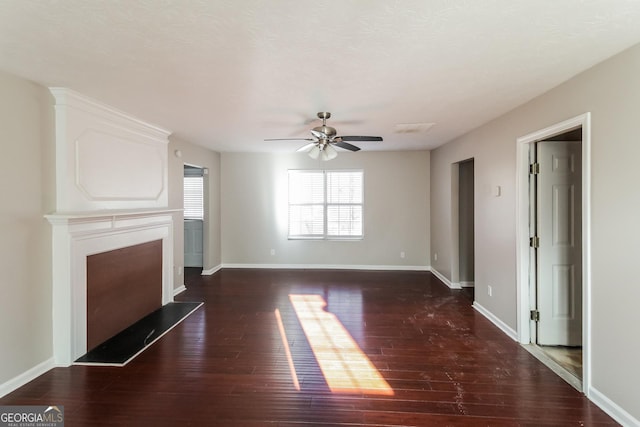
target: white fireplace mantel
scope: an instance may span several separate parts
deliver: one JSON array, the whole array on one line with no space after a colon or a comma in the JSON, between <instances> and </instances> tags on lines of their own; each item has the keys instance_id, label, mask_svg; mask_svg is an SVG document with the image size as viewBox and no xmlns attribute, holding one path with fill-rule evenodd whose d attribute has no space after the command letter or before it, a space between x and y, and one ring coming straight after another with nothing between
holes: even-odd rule
<instances>
[{"instance_id":1,"label":"white fireplace mantel","mask_svg":"<svg viewBox=\"0 0 640 427\"><path fill-rule=\"evenodd\" d=\"M162 305L173 301L173 230L172 213L176 211L171 209L151 210L105 211L77 212L61 212L45 215L53 229L53 338L55 363L59 366L69 366L79 357L87 352L87 285L86 262L88 256L95 254L157 240L162 240Z\"/></svg>"},{"instance_id":2,"label":"white fireplace mantel","mask_svg":"<svg viewBox=\"0 0 640 427\"><path fill-rule=\"evenodd\" d=\"M173 237L172 210L168 208L168 139L170 132L66 88L49 88L55 100L55 181L56 189L55 212L46 216L52 227L52 304L54 356L55 363L60 366L68 366L87 351L87 256L157 240L162 240L162 305L173 300Z\"/></svg>"}]
</instances>

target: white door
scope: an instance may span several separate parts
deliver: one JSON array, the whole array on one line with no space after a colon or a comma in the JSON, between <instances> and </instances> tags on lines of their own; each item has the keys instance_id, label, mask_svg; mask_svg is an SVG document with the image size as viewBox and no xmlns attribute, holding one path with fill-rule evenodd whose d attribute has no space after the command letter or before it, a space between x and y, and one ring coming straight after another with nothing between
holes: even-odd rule
<instances>
[{"instance_id":1,"label":"white door","mask_svg":"<svg viewBox=\"0 0 640 427\"><path fill-rule=\"evenodd\" d=\"M203 267L203 220L188 219L184 219L184 267Z\"/></svg>"},{"instance_id":2,"label":"white door","mask_svg":"<svg viewBox=\"0 0 640 427\"><path fill-rule=\"evenodd\" d=\"M582 214L581 157L581 141L562 142L558 141L537 142L537 161L539 165L539 172L537 176L537 234L539 238L537 280L537 307L539 314L539 320L537 324L537 344L542 345L582 346L582 246L581 223Z\"/></svg>"}]
</instances>

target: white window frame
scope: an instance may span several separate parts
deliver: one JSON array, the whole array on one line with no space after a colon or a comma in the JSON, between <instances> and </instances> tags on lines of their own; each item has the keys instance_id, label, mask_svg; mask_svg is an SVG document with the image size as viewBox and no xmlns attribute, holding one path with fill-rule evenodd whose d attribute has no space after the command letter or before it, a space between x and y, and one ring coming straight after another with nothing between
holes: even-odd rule
<instances>
[{"instance_id":1,"label":"white window frame","mask_svg":"<svg viewBox=\"0 0 640 427\"><path fill-rule=\"evenodd\" d=\"M288 170L288 186L289 190L288 207L288 239L293 240L362 240L364 237L364 171L360 169L336 170ZM361 187L360 202L329 202L328 191L328 176L333 173L360 173L362 183ZM360 207L360 215L361 233L357 235L339 235L329 234L328 222L329 213L329 209L338 206L356 206ZM302 173L322 174L323 178L322 183L322 201L300 203L292 202L291 187L291 178L293 174L304 174ZM322 234L291 234L292 206L318 206L322 208Z\"/></svg>"}]
</instances>

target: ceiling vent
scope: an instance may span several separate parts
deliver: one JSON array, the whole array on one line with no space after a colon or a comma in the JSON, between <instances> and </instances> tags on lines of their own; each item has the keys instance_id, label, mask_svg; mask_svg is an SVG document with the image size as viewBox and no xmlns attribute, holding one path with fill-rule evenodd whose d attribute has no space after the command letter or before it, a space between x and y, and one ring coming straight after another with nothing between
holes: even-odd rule
<instances>
[{"instance_id":1,"label":"ceiling vent","mask_svg":"<svg viewBox=\"0 0 640 427\"><path fill-rule=\"evenodd\" d=\"M435 123L401 123L395 125L395 133L425 133L435 125Z\"/></svg>"}]
</instances>

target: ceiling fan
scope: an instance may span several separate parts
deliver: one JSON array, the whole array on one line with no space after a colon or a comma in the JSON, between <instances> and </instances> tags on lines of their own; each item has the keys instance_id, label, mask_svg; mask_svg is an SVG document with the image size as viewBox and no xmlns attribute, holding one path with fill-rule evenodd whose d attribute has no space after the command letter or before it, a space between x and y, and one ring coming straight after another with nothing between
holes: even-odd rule
<instances>
[{"instance_id":1,"label":"ceiling fan","mask_svg":"<svg viewBox=\"0 0 640 427\"><path fill-rule=\"evenodd\" d=\"M359 151L360 148L345 141L383 141L382 137L378 136L337 136L337 132L335 128L327 126L326 122L331 116L331 112L318 112L317 117L322 120L322 126L317 126L310 130L311 133L314 138L285 138L265 139L265 141L297 140L302 141L312 141L297 150L299 152L307 152L312 159L330 160L338 156L334 146L351 151Z\"/></svg>"}]
</instances>

